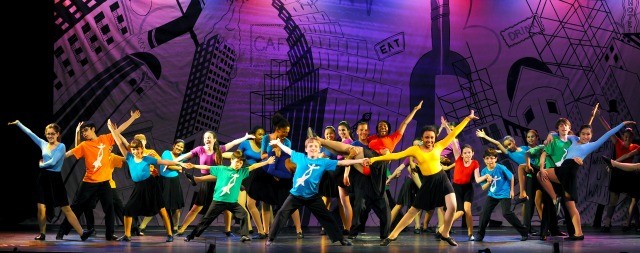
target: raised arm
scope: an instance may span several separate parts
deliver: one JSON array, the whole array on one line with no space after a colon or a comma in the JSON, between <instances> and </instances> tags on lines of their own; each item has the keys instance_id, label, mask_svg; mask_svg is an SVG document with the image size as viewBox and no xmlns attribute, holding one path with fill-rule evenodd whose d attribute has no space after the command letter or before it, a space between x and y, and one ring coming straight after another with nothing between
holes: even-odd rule
<instances>
[{"instance_id":1,"label":"raised arm","mask_svg":"<svg viewBox=\"0 0 640 253\"><path fill-rule=\"evenodd\" d=\"M269 143L269 145L276 145L284 152L290 155L292 154L292 149L283 144L279 139L274 139L276 140L271 140Z\"/></svg>"},{"instance_id":2,"label":"raised arm","mask_svg":"<svg viewBox=\"0 0 640 253\"><path fill-rule=\"evenodd\" d=\"M250 171L251 171L258 168L262 167L269 164L273 164L275 162L275 158L276 157L272 156L267 159L267 160L259 162L253 164L248 167Z\"/></svg>"},{"instance_id":3,"label":"raised arm","mask_svg":"<svg viewBox=\"0 0 640 253\"><path fill-rule=\"evenodd\" d=\"M610 130L611 128L611 127L605 119L600 114L599 120L605 129ZM611 135L613 136L610 136L610 140L615 144L615 143L618 139L619 138L615 135Z\"/></svg>"},{"instance_id":4,"label":"raised arm","mask_svg":"<svg viewBox=\"0 0 640 253\"><path fill-rule=\"evenodd\" d=\"M108 119L107 124L108 127L114 137L115 141L123 156L126 157L128 153L128 142L127 144L123 143L123 141L120 137L122 136L121 135L119 131L117 131L115 124L112 123L110 119Z\"/></svg>"},{"instance_id":5,"label":"raised arm","mask_svg":"<svg viewBox=\"0 0 640 253\"><path fill-rule=\"evenodd\" d=\"M134 111L131 111L130 114L131 115L129 119L123 123L116 129L118 133L120 133L127 129L133 122L141 116L140 111L138 110ZM115 138L115 135L114 136Z\"/></svg>"},{"instance_id":6,"label":"raised arm","mask_svg":"<svg viewBox=\"0 0 640 253\"><path fill-rule=\"evenodd\" d=\"M40 138L35 134L28 128L22 124L19 120L15 120L17 121L9 122L8 125L17 125L19 129L25 133L36 145L41 148L48 143L44 140Z\"/></svg>"},{"instance_id":7,"label":"raised arm","mask_svg":"<svg viewBox=\"0 0 640 253\"><path fill-rule=\"evenodd\" d=\"M594 150L600 147L606 141L612 137L615 137L615 134L621 130L624 126L628 126L636 123L633 121L624 121L617 126L611 129L604 134L593 143L596 143L594 148L592 149Z\"/></svg>"},{"instance_id":8,"label":"raised arm","mask_svg":"<svg viewBox=\"0 0 640 253\"><path fill-rule=\"evenodd\" d=\"M438 145L442 145L445 147L449 145L455 138L464 128L471 120L479 119L474 114L474 110L471 110L469 115L462 121L442 140L436 143Z\"/></svg>"},{"instance_id":9,"label":"raised arm","mask_svg":"<svg viewBox=\"0 0 640 253\"><path fill-rule=\"evenodd\" d=\"M248 139L253 139L256 137L253 135L249 135L251 134L246 133L244 137L236 139L224 145L225 149L225 150L229 150L235 146Z\"/></svg>"},{"instance_id":10,"label":"raised arm","mask_svg":"<svg viewBox=\"0 0 640 253\"><path fill-rule=\"evenodd\" d=\"M478 129L476 132L476 136L484 139L497 146L500 151L504 154L508 153L507 152L506 148L499 142L496 140L486 135L486 134L483 129Z\"/></svg>"},{"instance_id":11,"label":"raised arm","mask_svg":"<svg viewBox=\"0 0 640 253\"><path fill-rule=\"evenodd\" d=\"M406 129L406 128L415 115L418 110L421 109L423 102L424 101L420 101L420 103L416 106L413 109L410 113L401 123L398 129L398 131L403 135Z\"/></svg>"},{"instance_id":12,"label":"raised arm","mask_svg":"<svg viewBox=\"0 0 640 253\"><path fill-rule=\"evenodd\" d=\"M76 128L74 142L74 147L77 147L81 142L81 133L82 125L85 123L82 121L80 122L79 122Z\"/></svg>"}]
</instances>

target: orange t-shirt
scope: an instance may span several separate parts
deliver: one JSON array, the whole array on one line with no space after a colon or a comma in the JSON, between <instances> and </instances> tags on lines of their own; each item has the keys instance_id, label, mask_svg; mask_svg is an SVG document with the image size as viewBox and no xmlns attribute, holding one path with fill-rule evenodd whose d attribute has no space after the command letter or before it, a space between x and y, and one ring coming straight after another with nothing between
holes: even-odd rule
<instances>
[{"instance_id":1,"label":"orange t-shirt","mask_svg":"<svg viewBox=\"0 0 640 253\"><path fill-rule=\"evenodd\" d=\"M95 183L107 181L111 179L112 177L113 168L110 161L111 147L116 143L111 133L98 136L95 140L86 140L82 142L76 147L71 150L76 159L85 158L85 163L86 171L83 180L84 182Z\"/></svg>"},{"instance_id":2,"label":"orange t-shirt","mask_svg":"<svg viewBox=\"0 0 640 253\"><path fill-rule=\"evenodd\" d=\"M394 149L397 144L401 139L403 135L398 131L395 132L389 135L382 137L377 136L379 135L373 135L368 137L367 139L369 143L368 146L373 150L379 154L381 154L382 150L387 149L388 149L391 154L394 150Z\"/></svg>"}]
</instances>

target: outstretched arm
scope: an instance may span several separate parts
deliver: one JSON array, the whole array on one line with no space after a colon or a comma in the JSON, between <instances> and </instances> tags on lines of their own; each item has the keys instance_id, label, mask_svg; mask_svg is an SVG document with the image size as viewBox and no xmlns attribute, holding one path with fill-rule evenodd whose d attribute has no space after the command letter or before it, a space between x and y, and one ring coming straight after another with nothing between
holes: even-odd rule
<instances>
[{"instance_id":1,"label":"outstretched arm","mask_svg":"<svg viewBox=\"0 0 640 253\"><path fill-rule=\"evenodd\" d=\"M108 127L114 137L115 141L123 156L126 157L128 153L128 147L127 149L128 144L123 143L124 136L123 138L119 131L118 133L116 126L112 123L110 119L108 119L107 124Z\"/></svg>"},{"instance_id":2,"label":"outstretched arm","mask_svg":"<svg viewBox=\"0 0 640 253\"><path fill-rule=\"evenodd\" d=\"M491 143L497 146L500 151L504 154L508 153L507 152L506 148L499 142L496 140L486 135L486 134L483 129L478 129L476 132L476 136L481 138L485 139Z\"/></svg>"},{"instance_id":3,"label":"outstretched arm","mask_svg":"<svg viewBox=\"0 0 640 253\"><path fill-rule=\"evenodd\" d=\"M131 111L130 113L131 117L126 121L123 123L116 129L118 133L120 133L127 129L133 122L141 116L140 111L138 110L134 111ZM114 136L115 138L115 135Z\"/></svg>"},{"instance_id":4,"label":"outstretched arm","mask_svg":"<svg viewBox=\"0 0 640 253\"><path fill-rule=\"evenodd\" d=\"M292 154L292 149L284 145L279 139L274 139L276 140L271 140L269 143L269 145L276 145L281 148L282 151L290 155Z\"/></svg>"},{"instance_id":5,"label":"outstretched arm","mask_svg":"<svg viewBox=\"0 0 640 253\"><path fill-rule=\"evenodd\" d=\"M81 142L81 133L82 125L85 123L82 121L80 122L79 122L76 128L74 142L74 147L77 147Z\"/></svg>"},{"instance_id":6,"label":"outstretched arm","mask_svg":"<svg viewBox=\"0 0 640 253\"><path fill-rule=\"evenodd\" d=\"M615 159L615 161L621 162L629 158L639 154L640 153L640 149L635 149L635 150L628 153L619 157L620 158Z\"/></svg>"},{"instance_id":7,"label":"outstretched arm","mask_svg":"<svg viewBox=\"0 0 640 253\"><path fill-rule=\"evenodd\" d=\"M225 149L225 150L229 150L235 146L248 139L253 139L256 137L253 135L249 135L251 134L246 133L244 137L236 139L224 145Z\"/></svg>"},{"instance_id":8,"label":"outstretched arm","mask_svg":"<svg viewBox=\"0 0 640 253\"><path fill-rule=\"evenodd\" d=\"M421 109L423 102L424 101L420 101L420 103L416 106L413 109L407 117L403 120L398 129L398 131L403 135L406 129L406 128L415 115L418 110Z\"/></svg>"},{"instance_id":9,"label":"outstretched arm","mask_svg":"<svg viewBox=\"0 0 640 253\"><path fill-rule=\"evenodd\" d=\"M640 171L640 163L624 163L618 162L614 160L611 160L611 164L615 167L625 171Z\"/></svg>"},{"instance_id":10,"label":"outstretched arm","mask_svg":"<svg viewBox=\"0 0 640 253\"><path fill-rule=\"evenodd\" d=\"M267 159L267 160L260 162L255 163L248 167L250 171L251 171L258 168L262 167L269 164L273 164L275 162L275 158L276 157L272 156Z\"/></svg>"},{"instance_id":11,"label":"outstretched arm","mask_svg":"<svg viewBox=\"0 0 640 253\"><path fill-rule=\"evenodd\" d=\"M28 128L22 124L19 120L15 120L17 121L9 122L8 125L17 125L19 129L25 133L33 142L37 144L39 148L41 148L48 143L44 140L40 138L35 134Z\"/></svg>"},{"instance_id":12,"label":"outstretched arm","mask_svg":"<svg viewBox=\"0 0 640 253\"><path fill-rule=\"evenodd\" d=\"M364 162L368 160L368 158L363 158L359 159L355 159L351 160L352 159L342 160L338 161L337 165L342 166L347 166L355 164L361 164L366 163Z\"/></svg>"}]
</instances>

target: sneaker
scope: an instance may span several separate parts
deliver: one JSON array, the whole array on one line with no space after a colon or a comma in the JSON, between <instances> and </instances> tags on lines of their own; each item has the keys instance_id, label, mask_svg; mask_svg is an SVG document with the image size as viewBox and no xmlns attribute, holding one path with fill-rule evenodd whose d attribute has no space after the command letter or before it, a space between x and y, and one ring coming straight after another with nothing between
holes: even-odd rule
<instances>
[{"instance_id":1,"label":"sneaker","mask_svg":"<svg viewBox=\"0 0 640 253\"><path fill-rule=\"evenodd\" d=\"M44 233L40 233L37 237L33 238L35 239L33 240L44 241L46 240L46 235Z\"/></svg>"},{"instance_id":2,"label":"sneaker","mask_svg":"<svg viewBox=\"0 0 640 253\"><path fill-rule=\"evenodd\" d=\"M476 240L474 236L475 235L469 235L468 239L469 238L468 240L471 241L475 241Z\"/></svg>"},{"instance_id":3,"label":"sneaker","mask_svg":"<svg viewBox=\"0 0 640 253\"><path fill-rule=\"evenodd\" d=\"M298 232L297 235L297 239L303 239L304 237L304 236L302 232Z\"/></svg>"},{"instance_id":4,"label":"sneaker","mask_svg":"<svg viewBox=\"0 0 640 253\"><path fill-rule=\"evenodd\" d=\"M243 235L240 239L240 241L244 243L244 242L249 241L251 241L251 238L245 235Z\"/></svg>"},{"instance_id":5,"label":"sneaker","mask_svg":"<svg viewBox=\"0 0 640 253\"><path fill-rule=\"evenodd\" d=\"M173 235L167 235L166 243L167 242L173 242L174 240L174 239Z\"/></svg>"},{"instance_id":6,"label":"sneaker","mask_svg":"<svg viewBox=\"0 0 640 253\"><path fill-rule=\"evenodd\" d=\"M352 246L352 242L350 240L346 239L341 239L343 240L340 240L341 245L344 246Z\"/></svg>"},{"instance_id":7,"label":"sneaker","mask_svg":"<svg viewBox=\"0 0 640 253\"><path fill-rule=\"evenodd\" d=\"M193 175L194 174L185 173L185 175L191 184L192 186L196 186L197 184Z\"/></svg>"}]
</instances>

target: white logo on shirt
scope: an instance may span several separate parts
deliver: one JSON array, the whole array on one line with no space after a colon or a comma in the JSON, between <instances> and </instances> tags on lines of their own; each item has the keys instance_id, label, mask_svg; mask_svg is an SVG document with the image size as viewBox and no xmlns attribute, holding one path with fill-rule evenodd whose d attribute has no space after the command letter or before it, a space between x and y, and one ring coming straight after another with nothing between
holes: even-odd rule
<instances>
[{"instance_id":1,"label":"white logo on shirt","mask_svg":"<svg viewBox=\"0 0 640 253\"><path fill-rule=\"evenodd\" d=\"M98 168L102 166L101 161L102 158L104 154L104 149L106 146L102 143L100 143L99 147L98 145L99 150L97 154L96 162L95 160L92 164L94 167L94 171L98 169Z\"/></svg>"},{"instance_id":2,"label":"white logo on shirt","mask_svg":"<svg viewBox=\"0 0 640 253\"><path fill-rule=\"evenodd\" d=\"M233 176L232 174L232 179L229 181L227 185L222 188L222 194L221 192L220 196L227 194L230 194L230 189L235 185L236 181L236 180L239 176L238 174L234 174Z\"/></svg>"},{"instance_id":3,"label":"white logo on shirt","mask_svg":"<svg viewBox=\"0 0 640 253\"><path fill-rule=\"evenodd\" d=\"M501 180L501 177L493 177L493 180L490 187L490 191L493 192L495 191L497 184L495 183L499 180Z\"/></svg>"},{"instance_id":4,"label":"white logo on shirt","mask_svg":"<svg viewBox=\"0 0 640 253\"><path fill-rule=\"evenodd\" d=\"M313 171L313 170L321 168L315 164L309 164L308 167L309 167L301 177L296 180L296 187L301 185L304 186L304 182L310 177Z\"/></svg>"}]
</instances>

